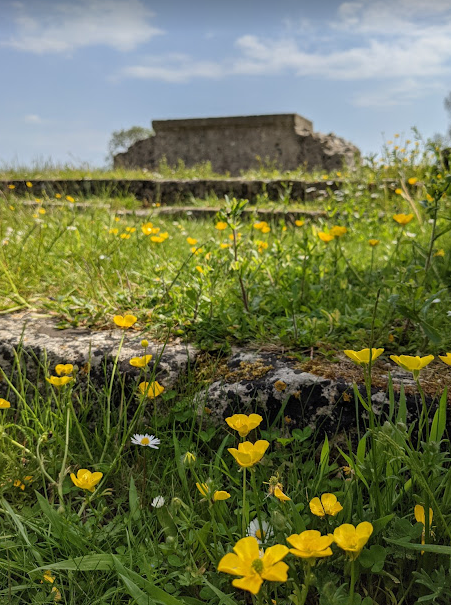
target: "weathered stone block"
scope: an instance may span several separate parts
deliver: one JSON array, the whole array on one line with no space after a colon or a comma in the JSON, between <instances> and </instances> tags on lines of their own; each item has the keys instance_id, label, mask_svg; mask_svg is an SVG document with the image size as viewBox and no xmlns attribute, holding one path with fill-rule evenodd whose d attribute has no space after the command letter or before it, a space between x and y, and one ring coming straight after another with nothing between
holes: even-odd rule
<instances>
[{"instance_id":1,"label":"weathered stone block","mask_svg":"<svg viewBox=\"0 0 451 605\"><path fill-rule=\"evenodd\" d=\"M329 170L340 169L344 163L352 166L359 151L355 146L331 133L327 135L314 132L312 122L296 114L272 115L153 121L154 136L138 142L131 146L128 151L114 156L114 167L155 169L164 157L170 165L176 165L180 159L188 166L210 161L214 172L221 173L239 174L241 170L245 170L259 167L259 161L274 163L280 170L293 170L303 165L308 169L322 169Z\"/></svg>"}]
</instances>

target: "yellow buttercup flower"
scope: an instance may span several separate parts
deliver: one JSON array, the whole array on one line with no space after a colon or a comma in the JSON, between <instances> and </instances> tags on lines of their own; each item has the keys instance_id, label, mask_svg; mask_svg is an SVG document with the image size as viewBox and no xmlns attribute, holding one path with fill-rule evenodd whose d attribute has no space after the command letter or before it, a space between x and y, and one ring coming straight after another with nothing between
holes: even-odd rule
<instances>
[{"instance_id":1,"label":"yellow buttercup flower","mask_svg":"<svg viewBox=\"0 0 451 605\"><path fill-rule=\"evenodd\" d=\"M445 250L443 249L439 249L434 255L434 257L444 257L445 255Z\"/></svg>"},{"instance_id":2,"label":"yellow buttercup flower","mask_svg":"<svg viewBox=\"0 0 451 605\"><path fill-rule=\"evenodd\" d=\"M424 357L404 355L399 356L391 355L390 358L398 365L404 369L413 373L414 378L417 378L421 369L422 369L426 366L434 359L434 355L429 355Z\"/></svg>"},{"instance_id":3,"label":"yellow buttercup flower","mask_svg":"<svg viewBox=\"0 0 451 605\"><path fill-rule=\"evenodd\" d=\"M271 229L269 225L266 225L261 228L261 232L264 234L268 233L272 230Z\"/></svg>"},{"instance_id":4,"label":"yellow buttercup flower","mask_svg":"<svg viewBox=\"0 0 451 605\"><path fill-rule=\"evenodd\" d=\"M376 239L370 239L369 241L368 239L368 244L372 247L373 247L377 246L380 242L380 240Z\"/></svg>"},{"instance_id":5,"label":"yellow buttercup flower","mask_svg":"<svg viewBox=\"0 0 451 605\"><path fill-rule=\"evenodd\" d=\"M295 225L298 227L300 227L304 225L305 223L305 221L301 220L295 220Z\"/></svg>"},{"instance_id":6,"label":"yellow buttercup flower","mask_svg":"<svg viewBox=\"0 0 451 605\"><path fill-rule=\"evenodd\" d=\"M2 398L0 398L0 409L7 409L11 407L11 406L10 402Z\"/></svg>"},{"instance_id":7,"label":"yellow buttercup flower","mask_svg":"<svg viewBox=\"0 0 451 605\"><path fill-rule=\"evenodd\" d=\"M404 214L400 213L402 214L397 214L393 215L393 219L399 224L403 226L407 224L414 218L414 214L407 214L409 215Z\"/></svg>"},{"instance_id":8,"label":"yellow buttercup flower","mask_svg":"<svg viewBox=\"0 0 451 605\"><path fill-rule=\"evenodd\" d=\"M347 233L347 228L343 226L333 226L330 230L329 234L335 237L340 237L345 234Z\"/></svg>"},{"instance_id":9,"label":"yellow buttercup flower","mask_svg":"<svg viewBox=\"0 0 451 605\"><path fill-rule=\"evenodd\" d=\"M135 357L131 358L129 362L131 366L135 367L142 368L146 367L152 358L152 355L145 355L141 357Z\"/></svg>"},{"instance_id":10,"label":"yellow buttercup flower","mask_svg":"<svg viewBox=\"0 0 451 605\"><path fill-rule=\"evenodd\" d=\"M359 351L349 350L345 350L343 351L351 360L360 365L363 364L368 364L370 361L370 351L369 347ZM379 357L384 351L383 347L378 349L372 347L371 352L371 361L373 361Z\"/></svg>"},{"instance_id":11,"label":"yellow buttercup flower","mask_svg":"<svg viewBox=\"0 0 451 605\"><path fill-rule=\"evenodd\" d=\"M309 504L310 509L313 514L320 517L324 517L327 515L334 516L338 514L343 509L342 505L338 502L337 498L334 494L328 493L324 493L320 498L316 497L311 500Z\"/></svg>"},{"instance_id":12,"label":"yellow buttercup flower","mask_svg":"<svg viewBox=\"0 0 451 605\"><path fill-rule=\"evenodd\" d=\"M116 325L120 327L127 328L131 327L132 326L136 323L137 319L138 318L133 315L129 314L127 314L123 316L119 315L114 316L113 320Z\"/></svg>"},{"instance_id":13,"label":"yellow buttercup flower","mask_svg":"<svg viewBox=\"0 0 451 605\"><path fill-rule=\"evenodd\" d=\"M150 222L149 222L142 225L141 226L142 233L147 236L152 234L153 232L153 224Z\"/></svg>"},{"instance_id":14,"label":"yellow buttercup flower","mask_svg":"<svg viewBox=\"0 0 451 605\"><path fill-rule=\"evenodd\" d=\"M194 238L190 237L187 237L186 240L189 245L193 246L198 243L198 240Z\"/></svg>"},{"instance_id":15,"label":"yellow buttercup flower","mask_svg":"<svg viewBox=\"0 0 451 605\"><path fill-rule=\"evenodd\" d=\"M439 356L440 359L446 364L450 366L451 366L451 353L447 352L445 356Z\"/></svg>"},{"instance_id":16,"label":"yellow buttercup flower","mask_svg":"<svg viewBox=\"0 0 451 605\"><path fill-rule=\"evenodd\" d=\"M11 184L9 184L8 187L8 189L12 190L15 189L15 185Z\"/></svg>"},{"instance_id":17,"label":"yellow buttercup flower","mask_svg":"<svg viewBox=\"0 0 451 605\"><path fill-rule=\"evenodd\" d=\"M225 230L228 226L228 224L227 223L223 221L220 221L216 223L215 228L218 230Z\"/></svg>"},{"instance_id":18,"label":"yellow buttercup flower","mask_svg":"<svg viewBox=\"0 0 451 605\"><path fill-rule=\"evenodd\" d=\"M60 193L56 193L55 196L55 198L60 199L62 198L62 195Z\"/></svg>"},{"instance_id":19,"label":"yellow buttercup flower","mask_svg":"<svg viewBox=\"0 0 451 605\"><path fill-rule=\"evenodd\" d=\"M334 238L334 236L328 233L322 232L318 232L318 236L323 242L327 243L333 240Z\"/></svg>"},{"instance_id":20,"label":"yellow buttercup flower","mask_svg":"<svg viewBox=\"0 0 451 605\"><path fill-rule=\"evenodd\" d=\"M431 196L428 192L426 195L426 200L430 202L432 202L434 200L433 196Z\"/></svg>"},{"instance_id":21,"label":"yellow buttercup flower","mask_svg":"<svg viewBox=\"0 0 451 605\"><path fill-rule=\"evenodd\" d=\"M29 189L30 188L34 185L30 182L28 181L27 180L26 185Z\"/></svg>"},{"instance_id":22,"label":"yellow buttercup flower","mask_svg":"<svg viewBox=\"0 0 451 605\"><path fill-rule=\"evenodd\" d=\"M334 541L334 536L330 534L322 536L320 532L315 530L308 530L298 534L294 534L288 537L287 536L287 541L295 548L291 548L289 552L300 558L313 560L317 558L324 558L333 554L330 546Z\"/></svg>"},{"instance_id":23,"label":"yellow buttercup flower","mask_svg":"<svg viewBox=\"0 0 451 605\"><path fill-rule=\"evenodd\" d=\"M51 378L46 378L47 381L54 386L59 387L64 386L73 380L73 377L67 376L60 376L62 377L54 376L49 377Z\"/></svg>"},{"instance_id":24,"label":"yellow buttercup flower","mask_svg":"<svg viewBox=\"0 0 451 605\"><path fill-rule=\"evenodd\" d=\"M218 501L223 501L228 499L232 496L227 491L219 490L220 491L215 491L213 495L213 499L215 502Z\"/></svg>"},{"instance_id":25,"label":"yellow buttercup flower","mask_svg":"<svg viewBox=\"0 0 451 605\"><path fill-rule=\"evenodd\" d=\"M268 227L268 223L265 221L259 221L255 223L254 222L253 227L258 230L263 230L263 228Z\"/></svg>"},{"instance_id":26,"label":"yellow buttercup flower","mask_svg":"<svg viewBox=\"0 0 451 605\"><path fill-rule=\"evenodd\" d=\"M414 177L412 177L408 179L408 183L411 185L413 185L417 183L418 182L418 178Z\"/></svg>"},{"instance_id":27,"label":"yellow buttercup flower","mask_svg":"<svg viewBox=\"0 0 451 605\"><path fill-rule=\"evenodd\" d=\"M150 383L148 382L141 382L139 385L139 389L142 395L146 395L149 399L153 399L157 397L164 392L165 388L156 381Z\"/></svg>"},{"instance_id":28,"label":"yellow buttercup flower","mask_svg":"<svg viewBox=\"0 0 451 605\"><path fill-rule=\"evenodd\" d=\"M228 448L228 450L232 455L240 466L246 468L251 467L258 463L263 457L266 451L269 446L269 442L265 440L260 440L253 444L247 441L239 444L238 449L234 448Z\"/></svg>"},{"instance_id":29,"label":"yellow buttercup flower","mask_svg":"<svg viewBox=\"0 0 451 605\"><path fill-rule=\"evenodd\" d=\"M68 195L66 196L66 200L72 203L75 201L73 197Z\"/></svg>"},{"instance_id":30,"label":"yellow buttercup flower","mask_svg":"<svg viewBox=\"0 0 451 605\"><path fill-rule=\"evenodd\" d=\"M117 235L119 231L119 229L117 228L110 228L109 230L109 234Z\"/></svg>"},{"instance_id":31,"label":"yellow buttercup flower","mask_svg":"<svg viewBox=\"0 0 451 605\"><path fill-rule=\"evenodd\" d=\"M103 476L103 472L95 472L93 473L86 469L79 469L76 477L74 473L70 474L71 479L76 486L87 491L94 492L94 487L99 483Z\"/></svg>"},{"instance_id":32,"label":"yellow buttercup flower","mask_svg":"<svg viewBox=\"0 0 451 605\"><path fill-rule=\"evenodd\" d=\"M257 539L252 536L240 539L233 548L235 553L228 553L219 561L217 571L228 573L232 575L241 576L241 578L233 580L233 586L250 592L255 595L258 593L264 580L283 582L287 581L288 565L281 561L289 552L288 547L279 544L269 548L263 553L259 546Z\"/></svg>"},{"instance_id":33,"label":"yellow buttercup flower","mask_svg":"<svg viewBox=\"0 0 451 605\"><path fill-rule=\"evenodd\" d=\"M59 376L63 375L61 374L68 375L72 374L73 370L74 369L72 364L58 364L54 367L56 372Z\"/></svg>"},{"instance_id":34,"label":"yellow buttercup flower","mask_svg":"<svg viewBox=\"0 0 451 605\"><path fill-rule=\"evenodd\" d=\"M396 190L395 188L395 192L397 195L401 195L402 194L402 190L401 188L397 188Z\"/></svg>"},{"instance_id":35,"label":"yellow buttercup flower","mask_svg":"<svg viewBox=\"0 0 451 605\"><path fill-rule=\"evenodd\" d=\"M205 274L204 269L203 270L202 266L198 265L195 268L199 273L204 274Z\"/></svg>"},{"instance_id":36,"label":"yellow buttercup flower","mask_svg":"<svg viewBox=\"0 0 451 605\"><path fill-rule=\"evenodd\" d=\"M373 532L373 527L371 523L367 522L362 522L356 527L350 524L344 524L335 529L333 536L336 544L348 554L353 561L357 558Z\"/></svg>"},{"instance_id":37,"label":"yellow buttercup flower","mask_svg":"<svg viewBox=\"0 0 451 605\"><path fill-rule=\"evenodd\" d=\"M231 417L225 419L226 423L233 429L239 432L240 437L246 437L250 431L259 426L263 419L259 414L252 414L248 415L242 414L236 414Z\"/></svg>"},{"instance_id":38,"label":"yellow buttercup flower","mask_svg":"<svg viewBox=\"0 0 451 605\"><path fill-rule=\"evenodd\" d=\"M283 493L282 489L278 486L277 485L274 489L273 495L280 501L289 501L292 499L287 496L287 495Z\"/></svg>"}]
</instances>

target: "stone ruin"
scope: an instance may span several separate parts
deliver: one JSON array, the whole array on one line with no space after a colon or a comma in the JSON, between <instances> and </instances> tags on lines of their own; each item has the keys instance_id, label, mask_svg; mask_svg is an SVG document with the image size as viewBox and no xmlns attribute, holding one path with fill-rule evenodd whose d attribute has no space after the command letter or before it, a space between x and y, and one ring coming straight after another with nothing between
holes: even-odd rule
<instances>
[{"instance_id":1,"label":"stone ruin","mask_svg":"<svg viewBox=\"0 0 451 605\"><path fill-rule=\"evenodd\" d=\"M271 115L167 120L152 121L155 136L136 142L126 152L117 154L114 158L114 167L156 170L161 160L165 159L169 165L176 166L180 159L188 167L209 161L214 172L224 174L239 175L242 170L258 168L261 162L270 162L280 170L294 170L303 165L307 170L320 169L328 171L342 169L344 165L353 166L360 153L357 147L332 133L327 135L314 132L312 122L296 114Z\"/></svg>"}]
</instances>

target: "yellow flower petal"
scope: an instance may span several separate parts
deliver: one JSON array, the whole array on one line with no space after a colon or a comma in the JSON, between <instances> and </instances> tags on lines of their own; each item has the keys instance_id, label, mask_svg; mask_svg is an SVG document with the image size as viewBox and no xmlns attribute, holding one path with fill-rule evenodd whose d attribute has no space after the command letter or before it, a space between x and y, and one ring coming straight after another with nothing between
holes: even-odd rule
<instances>
[{"instance_id":1,"label":"yellow flower petal","mask_svg":"<svg viewBox=\"0 0 451 605\"><path fill-rule=\"evenodd\" d=\"M334 516L340 512L343 508L337 499L335 495L330 493L326 493L321 496L321 500L325 513L329 515Z\"/></svg>"},{"instance_id":2,"label":"yellow flower petal","mask_svg":"<svg viewBox=\"0 0 451 605\"><path fill-rule=\"evenodd\" d=\"M228 499L232 496L228 492L221 490L218 491L215 491L213 495L213 500L216 501L223 501Z\"/></svg>"},{"instance_id":3,"label":"yellow flower petal","mask_svg":"<svg viewBox=\"0 0 451 605\"><path fill-rule=\"evenodd\" d=\"M291 499L283 493L283 492L277 485L274 490L274 496L277 498L281 501L290 501Z\"/></svg>"},{"instance_id":4,"label":"yellow flower petal","mask_svg":"<svg viewBox=\"0 0 451 605\"><path fill-rule=\"evenodd\" d=\"M324 517L325 516L325 512L320 500L317 496L310 501L309 505L311 512L315 515L320 517Z\"/></svg>"},{"instance_id":5,"label":"yellow flower petal","mask_svg":"<svg viewBox=\"0 0 451 605\"><path fill-rule=\"evenodd\" d=\"M451 353L447 352L445 356L439 356L440 359L446 364L450 366L451 366Z\"/></svg>"}]
</instances>

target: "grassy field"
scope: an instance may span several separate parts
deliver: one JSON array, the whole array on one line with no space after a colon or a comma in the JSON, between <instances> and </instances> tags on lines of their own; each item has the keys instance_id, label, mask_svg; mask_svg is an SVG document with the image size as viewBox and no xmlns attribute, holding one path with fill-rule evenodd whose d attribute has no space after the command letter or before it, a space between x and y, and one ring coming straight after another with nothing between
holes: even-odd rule
<instances>
[{"instance_id":1,"label":"grassy field","mask_svg":"<svg viewBox=\"0 0 451 605\"><path fill-rule=\"evenodd\" d=\"M387 147L384 163L340 175L344 188L321 202L329 217L296 223L244 219L245 200L223 200L217 217L203 220L138 217L134 199L59 199L60 207L50 205L55 199L16 196L12 188L0 203L0 310L3 314L32 309L54 315L62 326L113 327L116 315L133 314L130 330L143 329L149 338L190 340L207 351L227 350L233 345L282 347L301 358L308 350L327 362L345 349L361 369L367 396L354 392L356 430L328 440L320 426L291 429L289 417L267 418L262 409L227 409L228 421L213 425L204 389L212 376L191 368L173 389L155 383L155 373L143 343L143 356L130 361L143 369L136 385L129 385L114 366L101 387L91 382L88 368L41 365L37 379L27 374L18 349L11 372L0 371L0 604L63 603L74 605L199 605L206 602L216 605L381 605L448 604L451 600L451 485L446 388L432 404L424 397L421 369L433 360L438 372L451 364L450 176L438 149L430 156L399 150L396 141ZM423 356L392 359L410 372L416 381L418 417L409 423L404 394L388 390L389 404L376 416L370 402L373 367L403 353ZM38 173L24 171L16 178L35 179ZM84 211L76 210L77 201L91 202ZM262 414L235 418L235 412ZM118 211L126 205L132 212L125 216Z\"/></svg>"},{"instance_id":2,"label":"grassy field","mask_svg":"<svg viewBox=\"0 0 451 605\"><path fill-rule=\"evenodd\" d=\"M88 199L88 209L77 211L73 199L59 199L63 207L53 207L48 199L34 199L31 187L26 206L11 191L0 207L0 309L2 313L32 308L56 313L62 326L104 327L119 312L133 312L153 337L184 336L208 348L216 342L269 342L297 348L352 345L358 347L366 345L372 328L378 341L410 353L428 349L437 352L451 347L450 254L448 179L432 161L426 178L401 175L393 188L382 181L369 189L358 182L346 182L341 189L320 202L328 217L295 224L244 219L241 202L221 202L222 213L216 219L194 220L188 217L176 220L151 215L147 218L118 214L120 207L137 208L133 200ZM402 225L392 217L401 213L408 217ZM278 202L278 207L291 209L290 199ZM341 227L331 241L322 241L337 227ZM373 310L378 295L378 310L373 322ZM265 199L258 207L269 205Z\"/></svg>"}]
</instances>

